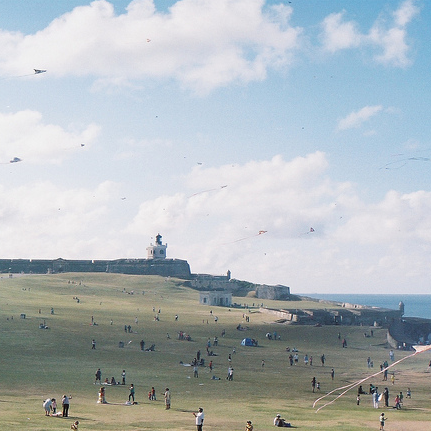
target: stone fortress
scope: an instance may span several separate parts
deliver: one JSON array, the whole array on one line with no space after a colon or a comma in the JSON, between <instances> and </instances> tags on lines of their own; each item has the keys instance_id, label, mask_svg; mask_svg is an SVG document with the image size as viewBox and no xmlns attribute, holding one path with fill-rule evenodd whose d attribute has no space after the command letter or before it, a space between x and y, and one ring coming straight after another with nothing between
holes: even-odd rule
<instances>
[{"instance_id":1,"label":"stone fortress","mask_svg":"<svg viewBox=\"0 0 431 431\"><path fill-rule=\"evenodd\" d=\"M226 275L192 274L187 260L167 258L167 244L163 244L161 234L156 234L155 243L147 247L147 258L126 258L111 260L68 260L60 258L54 260L32 259L0 259L0 273L12 275L17 273L30 274L47 274L75 272L110 273L137 275L154 275L184 279L184 285L199 291L199 300L201 304L212 306L239 306L232 303L232 296L242 297L249 296L261 300L269 300L325 302L326 308L306 309L270 308L256 305L259 311L277 317L277 323L319 325L358 325L383 326L388 328L388 342L392 347L408 349L417 342L426 343L431 341L431 320L410 318L404 318L404 304L400 303L399 310L392 310L360 305L318 300L292 295L289 287L281 285L269 285L255 284L244 281L232 279L229 270Z\"/></svg>"},{"instance_id":2,"label":"stone fortress","mask_svg":"<svg viewBox=\"0 0 431 431\"><path fill-rule=\"evenodd\" d=\"M142 275L154 275L175 277L187 280L191 278L190 267L186 260L176 259L167 259L166 254L167 244L162 244L162 237L159 233L156 237L155 244L150 244L147 248L147 258L130 259L126 258L113 260L68 260L60 258L53 260L27 259L0 259L0 273L8 273L41 274L54 273L77 272L97 272Z\"/></svg>"}]
</instances>

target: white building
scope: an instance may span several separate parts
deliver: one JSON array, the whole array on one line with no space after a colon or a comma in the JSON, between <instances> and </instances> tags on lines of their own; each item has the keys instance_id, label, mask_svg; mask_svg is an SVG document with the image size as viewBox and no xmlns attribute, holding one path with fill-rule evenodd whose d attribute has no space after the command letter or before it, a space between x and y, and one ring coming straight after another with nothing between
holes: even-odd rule
<instances>
[{"instance_id":1,"label":"white building","mask_svg":"<svg viewBox=\"0 0 431 431\"><path fill-rule=\"evenodd\" d=\"M225 291L201 291L199 299L200 304L212 306L223 306L230 307L232 304L232 293Z\"/></svg>"}]
</instances>

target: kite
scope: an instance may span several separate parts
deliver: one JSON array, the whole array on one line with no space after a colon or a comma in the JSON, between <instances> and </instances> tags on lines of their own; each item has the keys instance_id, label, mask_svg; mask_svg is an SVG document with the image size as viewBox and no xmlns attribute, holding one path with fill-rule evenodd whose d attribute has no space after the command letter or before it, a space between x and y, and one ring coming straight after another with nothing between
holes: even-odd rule
<instances>
[{"instance_id":1,"label":"kite","mask_svg":"<svg viewBox=\"0 0 431 431\"><path fill-rule=\"evenodd\" d=\"M411 156L413 157L407 157L388 163L378 169L383 169L390 170L399 169L406 165L410 162L414 162L418 161L423 162L430 162L431 158L429 157ZM402 154L395 154L396 157L405 156L405 154L400 153ZM423 151L419 151L416 154L421 152ZM424 150L424 151L428 151L429 150Z\"/></svg>"},{"instance_id":2,"label":"kite","mask_svg":"<svg viewBox=\"0 0 431 431\"><path fill-rule=\"evenodd\" d=\"M18 157L15 157L8 162L4 162L0 163L1 164L6 164L17 163L22 161L22 159Z\"/></svg>"},{"instance_id":3,"label":"kite","mask_svg":"<svg viewBox=\"0 0 431 431\"><path fill-rule=\"evenodd\" d=\"M228 187L226 186L228 185L223 185L218 188L214 188L206 190L201 191L193 194L187 197L190 198L200 194L209 192L214 191Z\"/></svg>"},{"instance_id":4,"label":"kite","mask_svg":"<svg viewBox=\"0 0 431 431\"><path fill-rule=\"evenodd\" d=\"M344 390L333 399L317 409L314 413L318 413L322 409L327 406L333 403L352 389L366 381L384 372L388 369L407 359L412 357L418 354L431 349L431 345L416 345L411 347L416 351L411 354L404 357L388 366L375 373L348 385L336 388L316 400L313 404L313 408L315 408L316 404L323 399L337 391Z\"/></svg>"},{"instance_id":5,"label":"kite","mask_svg":"<svg viewBox=\"0 0 431 431\"><path fill-rule=\"evenodd\" d=\"M302 233L301 235L309 234L310 233L314 233L315 231L316 230L312 227L310 227L309 231Z\"/></svg>"},{"instance_id":6,"label":"kite","mask_svg":"<svg viewBox=\"0 0 431 431\"><path fill-rule=\"evenodd\" d=\"M228 243L224 243L223 245L236 243L241 241L245 240L262 235L268 232L265 230L259 230L258 233L253 235L238 239L234 241Z\"/></svg>"},{"instance_id":7,"label":"kite","mask_svg":"<svg viewBox=\"0 0 431 431\"><path fill-rule=\"evenodd\" d=\"M34 72L32 73L20 75L15 75L0 77L1 80L16 78L31 76L47 72L47 70L37 69L33 69Z\"/></svg>"}]
</instances>

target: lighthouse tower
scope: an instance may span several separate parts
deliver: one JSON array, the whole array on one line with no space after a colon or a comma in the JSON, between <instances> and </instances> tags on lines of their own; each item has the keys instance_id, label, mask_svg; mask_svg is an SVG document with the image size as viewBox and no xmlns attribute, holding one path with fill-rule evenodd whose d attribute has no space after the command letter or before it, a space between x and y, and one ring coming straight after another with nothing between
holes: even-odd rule
<instances>
[{"instance_id":1,"label":"lighthouse tower","mask_svg":"<svg viewBox=\"0 0 431 431\"><path fill-rule=\"evenodd\" d=\"M154 245L151 243L149 247L147 247L147 259L157 259L157 260L166 258L166 254L167 244L162 244L162 236L158 233L156 237L156 240Z\"/></svg>"}]
</instances>

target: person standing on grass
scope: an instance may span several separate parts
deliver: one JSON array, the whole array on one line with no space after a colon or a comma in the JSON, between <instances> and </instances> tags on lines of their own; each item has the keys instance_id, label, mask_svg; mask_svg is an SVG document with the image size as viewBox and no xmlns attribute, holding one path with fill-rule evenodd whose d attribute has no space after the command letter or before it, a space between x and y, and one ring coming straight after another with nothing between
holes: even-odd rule
<instances>
[{"instance_id":1,"label":"person standing on grass","mask_svg":"<svg viewBox=\"0 0 431 431\"><path fill-rule=\"evenodd\" d=\"M385 422L387 419L384 415L384 413L381 413L379 420L380 422L380 430L383 431L384 429Z\"/></svg>"},{"instance_id":2,"label":"person standing on grass","mask_svg":"<svg viewBox=\"0 0 431 431\"><path fill-rule=\"evenodd\" d=\"M383 393L383 395L385 407L389 407L389 391L387 387L385 387Z\"/></svg>"},{"instance_id":3,"label":"person standing on grass","mask_svg":"<svg viewBox=\"0 0 431 431\"><path fill-rule=\"evenodd\" d=\"M95 374L95 385L98 381L99 383L100 384L101 384L101 380L102 374L100 368L98 368Z\"/></svg>"},{"instance_id":4,"label":"person standing on grass","mask_svg":"<svg viewBox=\"0 0 431 431\"><path fill-rule=\"evenodd\" d=\"M132 398L133 404L135 401L135 391L134 384L131 384L129 390L130 391L129 396L129 403Z\"/></svg>"},{"instance_id":5,"label":"person standing on grass","mask_svg":"<svg viewBox=\"0 0 431 431\"><path fill-rule=\"evenodd\" d=\"M69 402L69 398L65 393L62 398L62 410L63 408L62 415L64 417L68 417L70 401Z\"/></svg>"},{"instance_id":6,"label":"person standing on grass","mask_svg":"<svg viewBox=\"0 0 431 431\"><path fill-rule=\"evenodd\" d=\"M170 409L171 403L171 397L170 393L169 388L166 388L164 394L165 405L165 409Z\"/></svg>"},{"instance_id":7,"label":"person standing on grass","mask_svg":"<svg viewBox=\"0 0 431 431\"><path fill-rule=\"evenodd\" d=\"M193 415L195 416L197 431L202 431L203 424L204 420L204 415L203 408L200 407L197 413L194 412Z\"/></svg>"},{"instance_id":8,"label":"person standing on grass","mask_svg":"<svg viewBox=\"0 0 431 431\"><path fill-rule=\"evenodd\" d=\"M53 415L56 415L57 411L57 406L56 399L54 398L52 398L52 411Z\"/></svg>"},{"instance_id":9,"label":"person standing on grass","mask_svg":"<svg viewBox=\"0 0 431 431\"><path fill-rule=\"evenodd\" d=\"M126 383L126 373L124 369L122 372L122 385L125 385Z\"/></svg>"}]
</instances>

